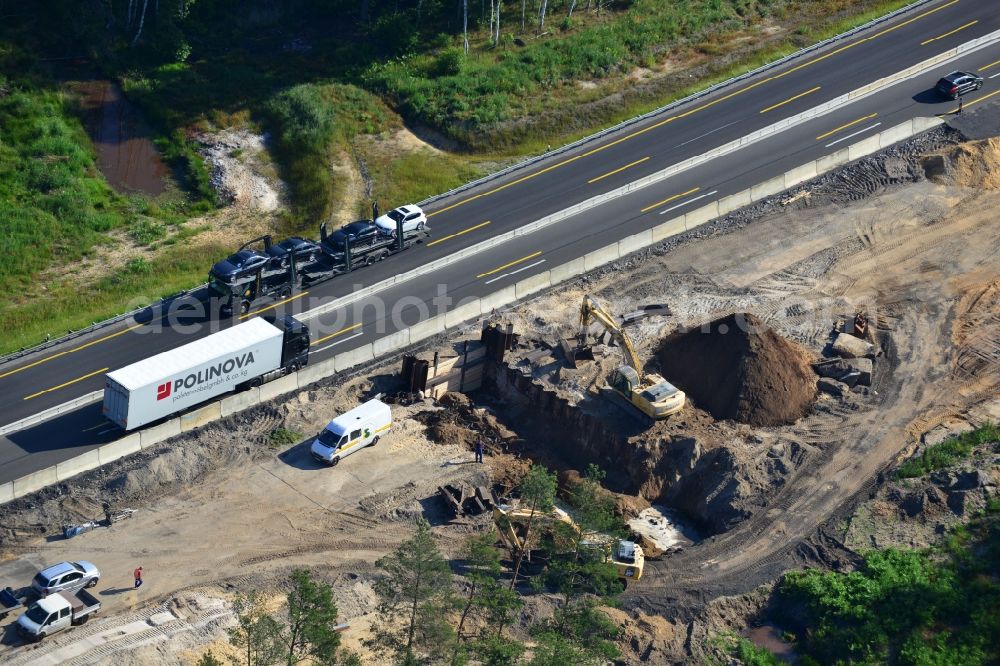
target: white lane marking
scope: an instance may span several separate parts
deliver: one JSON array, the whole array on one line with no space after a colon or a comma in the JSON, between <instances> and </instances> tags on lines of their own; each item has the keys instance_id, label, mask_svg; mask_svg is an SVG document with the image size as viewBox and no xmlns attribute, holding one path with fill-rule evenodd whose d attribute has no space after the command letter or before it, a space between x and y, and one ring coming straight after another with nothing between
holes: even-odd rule
<instances>
[{"instance_id":1,"label":"white lane marking","mask_svg":"<svg viewBox=\"0 0 1000 666\"><path fill-rule=\"evenodd\" d=\"M111 432L117 429L116 427L112 427L98 432L97 436L103 435Z\"/></svg>"},{"instance_id":2,"label":"white lane marking","mask_svg":"<svg viewBox=\"0 0 1000 666\"><path fill-rule=\"evenodd\" d=\"M734 121L694 138L690 140L677 145L675 148L678 148L687 145L721 130L738 123L739 121Z\"/></svg>"},{"instance_id":3,"label":"white lane marking","mask_svg":"<svg viewBox=\"0 0 1000 666\"><path fill-rule=\"evenodd\" d=\"M836 144L861 134L881 125L881 122L877 122L867 127L845 136L830 143L824 146L828 148Z\"/></svg>"},{"instance_id":4,"label":"white lane marking","mask_svg":"<svg viewBox=\"0 0 1000 666\"><path fill-rule=\"evenodd\" d=\"M660 216L666 213L694 202L701 199L718 193L718 191L712 191L693 198L689 200L675 205L671 207L659 212Z\"/></svg>"},{"instance_id":5,"label":"white lane marking","mask_svg":"<svg viewBox=\"0 0 1000 666\"><path fill-rule=\"evenodd\" d=\"M332 343L315 350L312 350L310 353L314 354L319 352L330 348L334 346L361 336L365 333L359 331L358 333L336 341Z\"/></svg>"},{"instance_id":6,"label":"white lane marking","mask_svg":"<svg viewBox=\"0 0 1000 666\"><path fill-rule=\"evenodd\" d=\"M1000 76L1000 73L998 73L988 77L990 79L996 78L996 77Z\"/></svg>"},{"instance_id":7,"label":"white lane marking","mask_svg":"<svg viewBox=\"0 0 1000 666\"><path fill-rule=\"evenodd\" d=\"M503 278L508 277L528 269L532 268L541 264L545 263L546 259L543 259L538 261L520 268L516 270L506 273L504 273L484 282L485 284L489 284Z\"/></svg>"}]
</instances>

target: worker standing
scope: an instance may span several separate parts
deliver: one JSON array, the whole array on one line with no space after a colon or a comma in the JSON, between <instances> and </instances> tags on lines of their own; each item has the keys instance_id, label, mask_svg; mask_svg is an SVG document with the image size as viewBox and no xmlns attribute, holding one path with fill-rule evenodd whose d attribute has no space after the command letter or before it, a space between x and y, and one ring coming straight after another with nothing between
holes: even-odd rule
<instances>
[{"instance_id":1,"label":"worker standing","mask_svg":"<svg viewBox=\"0 0 1000 666\"><path fill-rule=\"evenodd\" d=\"M475 454L477 463L483 463L483 457L484 447L481 435L477 439L475 447Z\"/></svg>"},{"instance_id":2,"label":"worker standing","mask_svg":"<svg viewBox=\"0 0 1000 666\"><path fill-rule=\"evenodd\" d=\"M377 220L379 216L379 209L377 201L373 201L372 204L372 213L373 217L372 218L373 220Z\"/></svg>"},{"instance_id":3,"label":"worker standing","mask_svg":"<svg viewBox=\"0 0 1000 666\"><path fill-rule=\"evenodd\" d=\"M138 589L143 583L142 576L142 572L143 570L141 565L134 570L134 589Z\"/></svg>"}]
</instances>

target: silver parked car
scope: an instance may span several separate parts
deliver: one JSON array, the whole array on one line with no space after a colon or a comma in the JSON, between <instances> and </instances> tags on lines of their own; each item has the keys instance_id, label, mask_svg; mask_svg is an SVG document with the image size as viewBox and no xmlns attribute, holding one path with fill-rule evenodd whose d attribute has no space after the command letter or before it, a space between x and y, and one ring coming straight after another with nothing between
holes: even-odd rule
<instances>
[{"instance_id":1,"label":"silver parked car","mask_svg":"<svg viewBox=\"0 0 1000 666\"><path fill-rule=\"evenodd\" d=\"M94 564L83 560L76 562L64 562L48 567L37 574L32 581L31 587L40 597L45 597L53 593L64 591L73 592L94 586L99 582L100 572Z\"/></svg>"}]
</instances>

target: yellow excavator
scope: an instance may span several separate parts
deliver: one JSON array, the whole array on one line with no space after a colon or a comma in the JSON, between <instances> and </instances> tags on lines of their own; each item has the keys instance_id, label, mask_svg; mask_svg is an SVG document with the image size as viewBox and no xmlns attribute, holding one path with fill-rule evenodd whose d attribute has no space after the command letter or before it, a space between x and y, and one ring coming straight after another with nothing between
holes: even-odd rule
<instances>
[{"instance_id":1,"label":"yellow excavator","mask_svg":"<svg viewBox=\"0 0 1000 666\"><path fill-rule=\"evenodd\" d=\"M661 376L655 373L645 374L642 370L642 366L631 340L612 316L596 299L585 294L580 312L579 348L587 348L589 329L593 321L601 324L622 349L627 365L619 366L607 379L609 387L642 412L653 419L661 419L682 410L686 401L685 393L668 382Z\"/></svg>"},{"instance_id":2,"label":"yellow excavator","mask_svg":"<svg viewBox=\"0 0 1000 666\"><path fill-rule=\"evenodd\" d=\"M607 535L597 534L586 538L583 544L601 548L604 552L607 559L615 566L619 578L628 581L636 581L641 578L644 570L644 554L641 546L631 541L617 539ZM510 505L501 505L494 508L494 521L501 539L515 556L524 546L526 527L531 516L531 509ZM538 534L551 529L555 522L563 523L579 533L580 528L568 513L560 508L554 507L550 513L537 512L532 520L532 534Z\"/></svg>"}]
</instances>

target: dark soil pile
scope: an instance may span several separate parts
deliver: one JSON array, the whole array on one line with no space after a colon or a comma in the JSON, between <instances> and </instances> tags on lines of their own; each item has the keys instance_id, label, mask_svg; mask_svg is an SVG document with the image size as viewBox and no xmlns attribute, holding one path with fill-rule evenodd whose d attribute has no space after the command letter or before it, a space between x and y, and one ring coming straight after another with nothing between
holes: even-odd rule
<instances>
[{"instance_id":1,"label":"dark soil pile","mask_svg":"<svg viewBox=\"0 0 1000 666\"><path fill-rule=\"evenodd\" d=\"M466 395L456 392L448 392L441 398L440 404L444 409L418 412L412 417L426 426L428 437L432 440L441 443L458 445L473 451L477 438L482 437L486 452L490 454L506 452L511 444L518 441L517 435L500 422L493 413L486 409L475 405Z\"/></svg>"},{"instance_id":2,"label":"dark soil pile","mask_svg":"<svg viewBox=\"0 0 1000 666\"><path fill-rule=\"evenodd\" d=\"M757 426L774 426L794 423L809 411L816 397L816 377L811 368L809 354L798 345L781 337L751 314L734 314L693 329L676 333L663 340L657 353L662 373L670 382L682 389L697 406L708 411L717 419L730 419Z\"/></svg>"}]
</instances>

